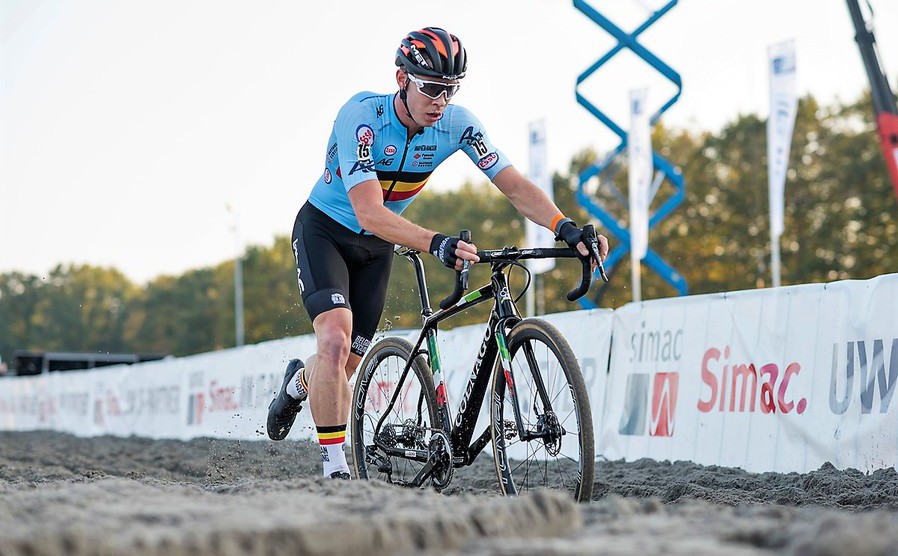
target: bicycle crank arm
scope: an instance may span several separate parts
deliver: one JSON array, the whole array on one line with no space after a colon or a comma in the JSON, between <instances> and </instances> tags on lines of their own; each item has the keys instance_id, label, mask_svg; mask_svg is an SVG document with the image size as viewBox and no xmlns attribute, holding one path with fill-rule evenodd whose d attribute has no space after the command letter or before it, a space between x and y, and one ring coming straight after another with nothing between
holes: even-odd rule
<instances>
[{"instance_id":1,"label":"bicycle crank arm","mask_svg":"<svg viewBox=\"0 0 898 556\"><path fill-rule=\"evenodd\" d=\"M376 440L375 441L377 446L385 455L395 457L406 459L422 463L426 463L430 458L430 450L417 450L397 448L385 446Z\"/></svg>"},{"instance_id":2,"label":"bicycle crank arm","mask_svg":"<svg viewBox=\"0 0 898 556\"><path fill-rule=\"evenodd\" d=\"M424 484L433 474L436 462L433 458L422 467L413 479L409 481L409 485L414 486L419 486Z\"/></svg>"}]
</instances>

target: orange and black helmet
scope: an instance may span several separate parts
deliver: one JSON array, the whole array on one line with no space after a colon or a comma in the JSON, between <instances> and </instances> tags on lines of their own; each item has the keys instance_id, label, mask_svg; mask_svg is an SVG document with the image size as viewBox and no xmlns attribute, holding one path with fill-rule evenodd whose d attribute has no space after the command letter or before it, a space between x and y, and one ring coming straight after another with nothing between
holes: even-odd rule
<instances>
[{"instance_id":1,"label":"orange and black helmet","mask_svg":"<svg viewBox=\"0 0 898 556\"><path fill-rule=\"evenodd\" d=\"M395 63L409 72L416 75L449 79L460 79L464 77L467 63L466 52L460 40L455 36L440 28L434 27L427 27L420 30L411 32L403 39L397 51Z\"/></svg>"}]
</instances>

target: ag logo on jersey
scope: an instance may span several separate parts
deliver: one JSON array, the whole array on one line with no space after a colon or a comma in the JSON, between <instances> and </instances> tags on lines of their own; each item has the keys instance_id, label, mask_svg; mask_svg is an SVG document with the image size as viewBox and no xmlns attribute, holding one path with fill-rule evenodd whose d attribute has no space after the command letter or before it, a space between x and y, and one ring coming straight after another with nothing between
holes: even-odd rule
<instances>
[{"instance_id":1,"label":"ag logo on jersey","mask_svg":"<svg viewBox=\"0 0 898 556\"><path fill-rule=\"evenodd\" d=\"M459 141L459 144L463 142L470 146L473 146L478 156L483 157L489 152L483 140L483 136L482 132L478 131L475 134L473 126L468 126L463 133Z\"/></svg>"}]
</instances>

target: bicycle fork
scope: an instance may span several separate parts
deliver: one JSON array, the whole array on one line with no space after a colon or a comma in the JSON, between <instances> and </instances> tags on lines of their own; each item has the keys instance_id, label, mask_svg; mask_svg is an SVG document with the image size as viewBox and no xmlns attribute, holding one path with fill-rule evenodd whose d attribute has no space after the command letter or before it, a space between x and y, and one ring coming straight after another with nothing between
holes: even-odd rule
<instances>
[{"instance_id":1,"label":"bicycle fork","mask_svg":"<svg viewBox=\"0 0 898 556\"><path fill-rule=\"evenodd\" d=\"M527 364L531 372L535 388L543 407L543 413L537 416L537 430L527 429L523 422L521 407L510 356L507 346L507 340L502 325L496 329L496 341L498 348L498 357L505 381L507 391L512 405L518 437L525 442L537 439L543 440L547 445L552 443L567 432L557 422L545 384L531 343L526 341L522 346Z\"/></svg>"}]
</instances>

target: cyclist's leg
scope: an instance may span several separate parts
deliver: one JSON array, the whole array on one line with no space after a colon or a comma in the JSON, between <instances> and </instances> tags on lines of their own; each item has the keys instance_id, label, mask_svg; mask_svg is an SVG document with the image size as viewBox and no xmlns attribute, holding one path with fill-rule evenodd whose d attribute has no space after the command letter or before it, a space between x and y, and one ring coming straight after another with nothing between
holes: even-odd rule
<instances>
[{"instance_id":1,"label":"cyclist's leg","mask_svg":"<svg viewBox=\"0 0 898 556\"><path fill-rule=\"evenodd\" d=\"M348 471L342 449L351 394L345 371L348 361L353 317L349 301L349 280L352 252L345 247L353 241L353 234L307 203L300 212L293 233L293 249L297 264L299 285L305 307L315 330L317 352L309 359L303 372L308 391L309 405L318 433L326 477Z\"/></svg>"},{"instance_id":2,"label":"cyclist's leg","mask_svg":"<svg viewBox=\"0 0 898 556\"><path fill-rule=\"evenodd\" d=\"M346 245L344 258L348 264L347 273L349 283L347 300L351 303L351 339L349 355L344 366L344 371L347 379L351 378L354 372L371 343L384 308L392 261L393 245L375 236L363 236L353 235L350 247ZM317 355L312 355L307 362L305 376L307 380L314 374L318 359ZM333 322L329 316L326 322L321 322L322 333L329 337L332 333ZM320 337L317 324L316 329L316 337ZM341 334L346 332L341 328Z\"/></svg>"},{"instance_id":3,"label":"cyclist's leg","mask_svg":"<svg viewBox=\"0 0 898 556\"><path fill-rule=\"evenodd\" d=\"M352 311L338 307L319 314L314 321L318 351L311 361L309 382L310 406L322 446L325 476L349 470L343 449L352 395L349 379L369 346L383 309L392 258L392 245L377 238L356 236L347 256L349 284L348 299L352 304ZM339 446L324 444L333 441L339 436Z\"/></svg>"},{"instance_id":4,"label":"cyclist's leg","mask_svg":"<svg viewBox=\"0 0 898 556\"><path fill-rule=\"evenodd\" d=\"M346 308L335 308L319 314L313 322L316 338L317 351L307 364L305 377L309 388L310 411L317 427L332 427L346 424L351 394L345 370L349 357L350 336L352 327L352 312Z\"/></svg>"},{"instance_id":5,"label":"cyclist's leg","mask_svg":"<svg viewBox=\"0 0 898 556\"><path fill-rule=\"evenodd\" d=\"M384 308L392 263L393 244L373 236L359 236L357 240L358 256L353 258L357 263L350 268L349 294L353 309L352 341L349 360L345 370L347 378L351 378L361 359L367 351L380 321Z\"/></svg>"}]
</instances>

